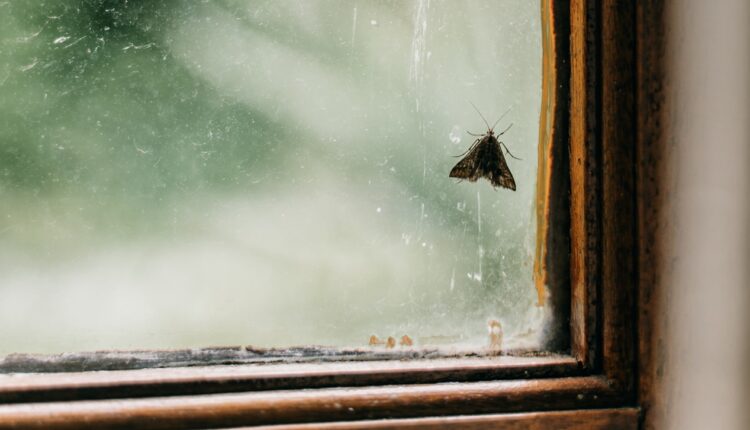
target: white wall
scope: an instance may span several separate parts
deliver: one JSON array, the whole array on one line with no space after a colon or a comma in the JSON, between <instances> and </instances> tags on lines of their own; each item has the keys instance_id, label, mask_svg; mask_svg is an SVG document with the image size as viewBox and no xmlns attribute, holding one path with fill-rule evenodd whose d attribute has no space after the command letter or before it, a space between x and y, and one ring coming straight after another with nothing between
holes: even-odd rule
<instances>
[{"instance_id":1,"label":"white wall","mask_svg":"<svg viewBox=\"0 0 750 430\"><path fill-rule=\"evenodd\" d=\"M750 406L748 367L750 323L748 268L750 264L749 242L750 152L749 112L750 50L750 2L746 0L680 0L671 2L669 51L674 82L672 125L677 166L676 220L673 282L667 295L669 352L664 403L668 423L657 428L682 429L750 429L747 410Z\"/></svg>"}]
</instances>

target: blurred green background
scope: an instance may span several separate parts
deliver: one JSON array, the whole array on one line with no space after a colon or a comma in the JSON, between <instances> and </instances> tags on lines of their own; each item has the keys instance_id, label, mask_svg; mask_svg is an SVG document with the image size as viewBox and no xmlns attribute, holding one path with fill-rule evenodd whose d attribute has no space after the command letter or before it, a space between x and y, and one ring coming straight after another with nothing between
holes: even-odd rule
<instances>
[{"instance_id":1,"label":"blurred green background","mask_svg":"<svg viewBox=\"0 0 750 430\"><path fill-rule=\"evenodd\" d=\"M0 1L0 352L54 352L117 348L163 348L245 344L279 346L310 344L360 346L373 334L383 337L408 334L420 345L483 346L488 318L503 322L508 346L534 346L543 315L536 305L531 273L535 233L533 205L541 87L541 38L539 2L522 0L420 1L87 1ZM473 140L465 131L483 133L487 128L468 102L475 103L491 123L511 107L498 129L515 123L503 140L522 161L508 160L519 190L493 190L487 182L458 183L447 174Z\"/></svg>"}]
</instances>

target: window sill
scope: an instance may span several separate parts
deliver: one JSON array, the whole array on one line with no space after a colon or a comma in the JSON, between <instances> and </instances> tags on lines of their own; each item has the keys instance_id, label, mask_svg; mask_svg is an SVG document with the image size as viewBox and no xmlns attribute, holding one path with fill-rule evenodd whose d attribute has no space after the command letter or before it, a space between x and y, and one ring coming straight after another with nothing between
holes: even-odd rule
<instances>
[{"instance_id":1,"label":"window sill","mask_svg":"<svg viewBox=\"0 0 750 430\"><path fill-rule=\"evenodd\" d=\"M621 405L624 399L606 378L598 375L560 378L449 383L285 390L126 399L91 400L71 402L51 402L0 406L0 428L37 428L54 429L77 428L82 423L99 428L219 428L232 426L406 418L424 416L449 416L575 409L600 409ZM53 382L29 384L29 380L37 375L4 376L3 389L7 393L10 379L19 378L15 389L54 392ZM45 375L57 380L57 387L66 386L73 390L84 389L80 381L83 375L59 375ZM158 370L126 372L144 374L141 381L157 384L180 380L173 369L171 376L165 373L162 381L157 380ZM199 369L179 369L176 373L187 372L186 378L198 387L203 377L210 384L211 374ZM97 374L87 375L89 388L96 387ZM228 377L223 382L229 388L236 379ZM109 378L99 389L107 390L111 374ZM214 383L222 380L214 375ZM218 374L229 369L217 369Z\"/></svg>"},{"instance_id":2,"label":"window sill","mask_svg":"<svg viewBox=\"0 0 750 430\"><path fill-rule=\"evenodd\" d=\"M445 358L414 360L390 360L290 363L260 363L250 364L97 371L46 373L17 373L0 375L0 403L47 402L69 400L86 400L188 395L307 388L352 387L403 384L416 384L545 378L582 375L585 370L570 356L550 355L541 357L518 357L508 356L465 358Z\"/></svg>"}]
</instances>

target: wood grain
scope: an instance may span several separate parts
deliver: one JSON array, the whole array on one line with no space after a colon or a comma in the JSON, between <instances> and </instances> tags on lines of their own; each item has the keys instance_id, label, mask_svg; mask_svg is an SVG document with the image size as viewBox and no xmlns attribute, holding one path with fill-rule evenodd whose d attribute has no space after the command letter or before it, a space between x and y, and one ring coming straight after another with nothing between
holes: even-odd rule
<instances>
[{"instance_id":1,"label":"wood grain","mask_svg":"<svg viewBox=\"0 0 750 430\"><path fill-rule=\"evenodd\" d=\"M604 0L602 4L601 33L602 52L601 59L602 88L601 130L602 152L602 279L601 292L603 370L608 377L616 381L621 389L629 393L634 392L635 372L635 336L636 324L635 303L637 274L636 263L635 149L636 139L635 95L635 3L613 0Z\"/></svg>"},{"instance_id":2,"label":"wood grain","mask_svg":"<svg viewBox=\"0 0 750 430\"><path fill-rule=\"evenodd\" d=\"M570 156L571 196L570 200L571 226L570 230L571 242L570 265L571 287L571 354L591 369L598 368L601 355L597 334L599 328L598 313L599 286L601 282L600 260L601 252L601 225L600 208L601 186L601 148L598 131L600 123L600 96L598 72L598 8L599 2L591 0L573 0L570 5L571 29Z\"/></svg>"},{"instance_id":3,"label":"wood grain","mask_svg":"<svg viewBox=\"0 0 750 430\"><path fill-rule=\"evenodd\" d=\"M606 380L598 377L581 377L528 381L511 381L439 384L365 388L302 390L141 399L59 402L0 406L0 429L77 429L84 425L99 429L159 429L210 428L249 425L341 421L357 419L400 418L443 415L441 416L566 409L611 407L622 401Z\"/></svg>"},{"instance_id":4,"label":"wood grain","mask_svg":"<svg viewBox=\"0 0 750 430\"><path fill-rule=\"evenodd\" d=\"M638 409L633 408L567 411L541 412L494 415L392 420L294 425L267 426L253 427L258 430L316 430L320 429L343 430L362 430L366 429L381 430L413 429L420 430L475 430L492 429L515 430L630 430L638 428Z\"/></svg>"},{"instance_id":5,"label":"wood grain","mask_svg":"<svg viewBox=\"0 0 750 430\"><path fill-rule=\"evenodd\" d=\"M671 128L670 116L671 108L667 95L671 86L667 78L667 30L668 2L661 0L642 0L637 5L637 46L638 50L637 79L638 132L637 141L637 171L639 280L638 323L638 372L639 378L638 401L643 409L643 429L657 429L657 423L663 422L666 406L657 394L662 383L666 340L666 291L668 268L668 248L671 241L673 213L671 191L676 189L675 182L673 147L669 139Z\"/></svg>"},{"instance_id":6,"label":"wood grain","mask_svg":"<svg viewBox=\"0 0 750 430\"><path fill-rule=\"evenodd\" d=\"M463 382L504 379L526 379L570 376L582 373L576 361L569 357L560 356L540 357L503 357L421 360L325 363L282 363L259 365L206 366L175 368L65 373L0 375L0 403L20 403L71 400L106 399L241 392L280 389L335 387L415 383Z\"/></svg>"}]
</instances>

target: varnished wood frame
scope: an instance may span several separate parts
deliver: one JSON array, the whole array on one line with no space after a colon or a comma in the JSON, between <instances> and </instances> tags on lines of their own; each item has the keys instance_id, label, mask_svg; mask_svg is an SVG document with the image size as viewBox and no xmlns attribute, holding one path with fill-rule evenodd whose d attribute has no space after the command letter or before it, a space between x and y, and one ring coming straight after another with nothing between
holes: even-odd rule
<instances>
[{"instance_id":1,"label":"varnished wood frame","mask_svg":"<svg viewBox=\"0 0 750 430\"><path fill-rule=\"evenodd\" d=\"M550 88L557 92L557 106L551 138L569 149L560 159L568 159L570 183L570 357L535 358L514 367L503 361L454 361L435 366L428 361L401 365L397 362L326 364L292 365L285 374L274 373L275 365L231 368L225 375L207 368L44 375L29 375L20 384L0 385L0 398L12 404L0 406L0 428L79 428L83 423L98 428L216 428L244 425L463 415L521 413L514 415L499 415L494 422L564 424L571 414L550 411L597 409L598 420L586 421L587 428L635 428L637 419L636 380L636 300L637 296L636 209L636 4L612 0L542 0L549 9L556 51L554 60L559 79ZM340 428L365 428L362 423L340 424ZM429 420L414 424L414 428L431 428Z\"/></svg>"}]
</instances>

